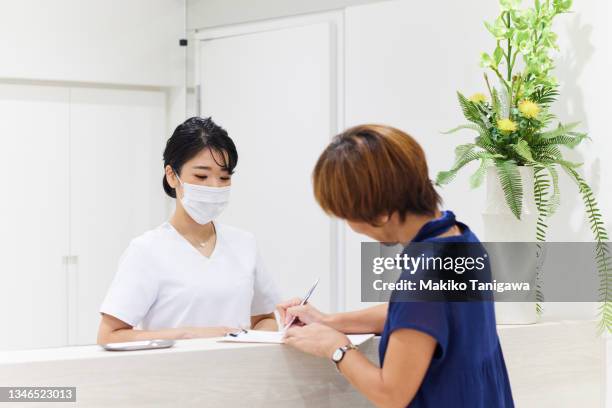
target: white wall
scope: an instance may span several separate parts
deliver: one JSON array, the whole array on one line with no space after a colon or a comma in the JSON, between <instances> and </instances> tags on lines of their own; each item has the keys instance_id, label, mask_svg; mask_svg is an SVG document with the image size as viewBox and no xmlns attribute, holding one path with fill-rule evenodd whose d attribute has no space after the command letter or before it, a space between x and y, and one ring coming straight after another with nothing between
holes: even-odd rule
<instances>
[{"instance_id":1,"label":"white wall","mask_svg":"<svg viewBox=\"0 0 612 408\"><path fill-rule=\"evenodd\" d=\"M92 85L106 87L132 87L162 88L166 93L167 119L165 129L168 134L186 117L186 48L178 45L179 38L185 38L186 0L53 0L21 0L0 3L0 82L26 84L79 85Z\"/></svg>"},{"instance_id":2,"label":"white wall","mask_svg":"<svg viewBox=\"0 0 612 408\"><path fill-rule=\"evenodd\" d=\"M17 1L3 1L0 5L0 78L38 79L64 81L96 82L120 84L166 86L182 85L184 70L183 50L178 45L178 39L184 36L184 0L53 0L21 0Z\"/></svg>"},{"instance_id":3,"label":"white wall","mask_svg":"<svg viewBox=\"0 0 612 408\"><path fill-rule=\"evenodd\" d=\"M273 18L338 9L353 5L369 3L382 0L261 0L254 1L250 0L187 0L188 20L187 25L189 29L194 29L240 23Z\"/></svg>"},{"instance_id":4,"label":"white wall","mask_svg":"<svg viewBox=\"0 0 612 408\"><path fill-rule=\"evenodd\" d=\"M454 146L462 140L461 136L443 136L439 132L463 123L461 112L456 102L455 92L458 88L470 93L482 90L482 75L477 63L481 44L488 44L487 35L482 24L483 15L495 13L496 5L491 1L480 0L469 3L447 2L442 13L438 2L421 2L401 1L389 1L347 9L345 17L345 78L346 96L345 123L346 127L367 122L388 124L407 131L423 146L428 159L432 180L438 170L445 169L452 164ZM479 232L482 228L479 205L484 197L484 190L467 192L467 176L464 172L442 193L445 208L453 209L459 218ZM359 259L359 238L349 231L347 249L347 308L352 309L360 304ZM472 8L479 12L464 12Z\"/></svg>"}]
</instances>

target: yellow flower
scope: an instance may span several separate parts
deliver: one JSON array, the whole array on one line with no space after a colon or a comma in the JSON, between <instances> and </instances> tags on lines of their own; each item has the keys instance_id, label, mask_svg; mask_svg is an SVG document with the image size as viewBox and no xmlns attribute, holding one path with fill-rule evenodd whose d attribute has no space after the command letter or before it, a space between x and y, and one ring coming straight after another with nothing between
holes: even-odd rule
<instances>
[{"instance_id":1,"label":"yellow flower","mask_svg":"<svg viewBox=\"0 0 612 408\"><path fill-rule=\"evenodd\" d=\"M510 133L516 131L518 127L516 123L510 119L508 118L504 118L506 119L502 119L498 120L497 125L499 130L503 132L507 132Z\"/></svg>"},{"instance_id":2,"label":"yellow flower","mask_svg":"<svg viewBox=\"0 0 612 408\"><path fill-rule=\"evenodd\" d=\"M531 119L537 117L541 110L540 106L536 103L530 100L526 99L519 103L518 108L521 114L525 117Z\"/></svg>"},{"instance_id":3,"label":"yellow flower","mask_svg":"<svg viewBox=\"0 0 612 408\"><path fill-rule=\"evenodd\" d=\"M485 95L481 93L476 93L468 99L474 103L482 103L486 101L487 99Z\"/></svg>"}]
</instances>

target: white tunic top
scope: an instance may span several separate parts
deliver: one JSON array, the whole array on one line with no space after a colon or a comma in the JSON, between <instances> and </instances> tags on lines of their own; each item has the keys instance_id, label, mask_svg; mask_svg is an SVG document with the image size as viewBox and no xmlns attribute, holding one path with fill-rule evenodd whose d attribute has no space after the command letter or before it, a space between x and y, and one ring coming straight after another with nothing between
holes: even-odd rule
<instances>
[{"instance_id":1,"label":"white tunic top","mask_svg":"<svg viewBox=\"0 0 612 408\"><path fill-rule=\"evenodd\" d=\"M190 326L204 327L211 326L249 327L251 316L271 313L279 299L276 287L264 268L253 234L232 227L215 223L217 236L214 250L210 257L204 256L175 229L170 223L166 223L134 239L121 257L116 275L99 311L115 317L134 327L138 326L145 330L154 330Z\"/></svg>"}]
</instances>

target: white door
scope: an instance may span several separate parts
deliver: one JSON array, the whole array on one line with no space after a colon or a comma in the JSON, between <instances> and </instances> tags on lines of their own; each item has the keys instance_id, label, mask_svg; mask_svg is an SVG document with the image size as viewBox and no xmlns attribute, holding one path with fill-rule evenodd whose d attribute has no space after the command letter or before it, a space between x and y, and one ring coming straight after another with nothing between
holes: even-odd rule
<instances>
[{"instance_id":1,"label":"white door","mask_svg":"<svg viewBox=\"0 0 612 408\"><path fill-rule=\"evenodd\" d=\"M312 192L311 174L317 159L335 131L335 78L334 37L331 22L319 22L295 27L276 28L267 26L265 30L201 41L198 52L198 71L201 88L201 116L213 116L214 121L226 129L237 145L239 160L233 183L231 203L220 221L251 231L256 235L266 264L279 286L284 297L302 296L318 276L321 280L312 301L324 309L329 308L333 288L332 223L316 204Z\"/></svg>"},{"instance_id":2,"label":"white door","mask_svg":"<svg viewBox=\"0 0 612 408\"><path fill-rule=\"evenodd\" d=\"M66 269L62 258L69 253L68 232L68 140L69 94L66 88L24 85L0 85L0 161L3 170L2 191L0 198L0 349L32 348L64 345L67 339Z\"/></svg>"},{"instance_id":3,"label":"white door","mask_svg":"<svg viewBox=\"0 0 612 408\"><path fill-rule=\"evenodd\" d=\"M167 203L162 187L163 167L162 157L166 126L165 97L163 92L148 91L74 88L71 92L71 152L70 156L71 184L70 204L71 212L71 254L75 256L76 263L70 266L69 285L76 290L70 320L71 343L82 344L95 342L99 320L98 310L117 268L119 258L131 239L160 224L165 220Z\"/></svg>"}]
</instances>

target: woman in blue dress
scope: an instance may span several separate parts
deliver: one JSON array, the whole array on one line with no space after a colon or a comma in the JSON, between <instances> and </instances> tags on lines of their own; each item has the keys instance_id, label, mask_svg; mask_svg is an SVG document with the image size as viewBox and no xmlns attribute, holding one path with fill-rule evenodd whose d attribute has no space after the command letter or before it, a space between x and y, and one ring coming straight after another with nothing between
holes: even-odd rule
<instances>
[{"instance_id":1,"label":"woman in blue dress","mask_svg":"<svg viewBox=\"0 0 612 408\"><path fill-rule=\"evenodd\" d=\"M381 407L437 407L501 408L514 406L507 372L496 328L493 303L486 299L466 301L397 300L394 292L389 303L354 312L325 314L309 304L300 307L300 299L292 299L277 306L285 323L296 317L298 322L287 330L285 340L287 344L307 353L330 359L353 386L374 404ZM313 176L315 197L323 209L329 214L345 220L353 230L383 243L401 243L408 252L412 246L427 244L478 244L478 239L468 226L457 221L453 212L439 210L440 199L429 178L424 152L415 140L401 130L379 125L365 125L352 128L335 137L318 160ZM372 363L348 340L347 333L372 333L380 333L380 367ZM418 276L420 270L410 276Z\"/></svg>"}]
</instances>

